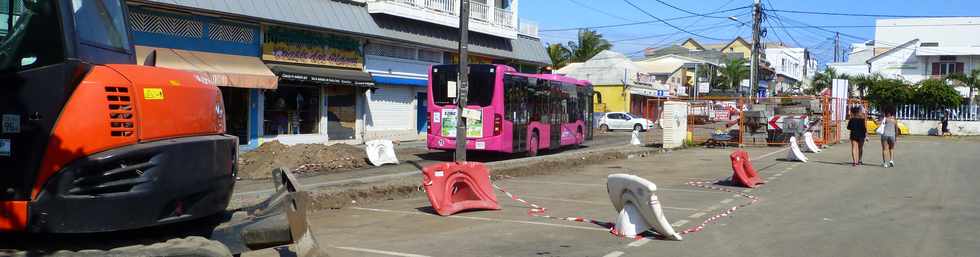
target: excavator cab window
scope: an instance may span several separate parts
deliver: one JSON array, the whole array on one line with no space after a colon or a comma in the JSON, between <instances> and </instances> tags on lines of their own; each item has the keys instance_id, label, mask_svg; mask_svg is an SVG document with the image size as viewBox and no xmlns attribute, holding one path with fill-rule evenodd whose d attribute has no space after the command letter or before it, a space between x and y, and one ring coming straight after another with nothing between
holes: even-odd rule
<instances>
[{"instance_id":1,"label":"excavator cab window","mask_svg":"<svg viewBox=\"0 0 980 257\"><path fill-rule=\"evenodd\" d=\"M111 50L129 51L130 46L126 29L122 3L118 0L72 0L72 11L74 15L74 19L75 29L79 39L82 43Z\"/></svg>"},{"instance_id":2,"label":"excavator cab window","mask_svg":"<svg viewBox=\"0 0 980 257\"><path fill-rule=\"evenodd\" d=\"M0 72L12 72L64 62L65 55L61 33L61 29L56 8L53 1L43 0L0 0Z\"/></svg>"}]
</instances>

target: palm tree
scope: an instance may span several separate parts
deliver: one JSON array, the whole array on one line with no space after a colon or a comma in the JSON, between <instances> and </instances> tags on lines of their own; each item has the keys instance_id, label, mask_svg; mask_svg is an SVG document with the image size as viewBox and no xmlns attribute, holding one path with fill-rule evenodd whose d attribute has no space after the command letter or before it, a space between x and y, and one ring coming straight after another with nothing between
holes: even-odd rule
<instances>
[{"instance_id":1,"label":"palm tree","mask_svg":"<svg viewBox=\"0 0 980 257\"><path fill-rule=\"evenodd\" d=\"M578 36L578 42L568 42L568 48L571 53L571 62L583 62L590 59L597 54L605 50L611 49L612 45L607 40L602 38L602 35L593 30L585 29L579 31Z\"/></svg>"},{"instance_id":2,"label":"palm tree","mask_svg":"<svg viewBox=\"0 0 980 257\"><path fill-rule=\"evenodd\" d=\"M740 90L740 85L741 81L749 77L749 68L746 64L746 60L741 58L734 58L728 60L720 70L722 83L718 83L718 88L722 90L726 90L734 88L738 93Z\"/></svg>"},{"instance_id":3,"label":"palm tree","mask_svg":"<svg viewBox=\"0 0 980 257\"><path fill-rule=\"evenodd\" d=\"M879 74L875 73L870 75L858 75L850 77L849 80L852 85L856 86L860 96L860 98L864 99L866 90L877 81L884 78Z\"/></svg>"},{"instance_id":4,"label":"palm tree","mask_svg":"<svg viewBox=\"0 0 980 257\"><path fill-rule=\"evenodd\" d=\"M969 104L973 104L974 101L973 97L974 89L980 88L980 69L972 69L969 73L965 74L961 73L956 73L948 75L947 78L948 79L959 82L961 85L969 88Z\"/></svg>"},{"instance_id":5,"label":"palm tree","mask_svg":"<svg viewBox=\"0 0 980 257\"><path fill-rule=\"evenodd\" d=\"M548 54L552 63L552 68L556 70L561 68L568 64L571 58L571 51L566 47L559 43L557 44L548 44L547 48Z\"/></svg>"},{"instance_id":6,"label":"palm tree","mask_svg":"<svg viewBox=\"0 0 980 257\"><path fill-rule=\"evenodd\" d=\"M839 79L844 78L839 75L834 68L828 67L822 72L815 74L811 84L812 86L811 91L818 94L822 91L828 88L832 87L834 79Z\"/></svg>"}]
</instances>

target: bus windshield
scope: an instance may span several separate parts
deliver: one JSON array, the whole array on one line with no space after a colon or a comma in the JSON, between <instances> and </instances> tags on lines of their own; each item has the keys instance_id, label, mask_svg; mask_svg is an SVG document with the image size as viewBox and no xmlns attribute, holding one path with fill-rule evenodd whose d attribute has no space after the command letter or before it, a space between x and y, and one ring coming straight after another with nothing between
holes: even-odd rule
<instances>
[{"instance_id":1,"label":"bus windshield","mask_svg":"<svg viewBox=\"0 0 980 257\"><path fill-rule=\"evenodd\" d=\"M470 65L469 84L467 98L467 105L475 105L485 107L492 104L496 74L494 65ZM440 65L432 67L431 92L434 104L442 106L456 103L455 97L451 98L450 95L455 95L455 92L448 92L451 90L456 90L455 86L451 88L450 85L455 85L458 77L458 65Z\"/></svg>"}]
</instances>

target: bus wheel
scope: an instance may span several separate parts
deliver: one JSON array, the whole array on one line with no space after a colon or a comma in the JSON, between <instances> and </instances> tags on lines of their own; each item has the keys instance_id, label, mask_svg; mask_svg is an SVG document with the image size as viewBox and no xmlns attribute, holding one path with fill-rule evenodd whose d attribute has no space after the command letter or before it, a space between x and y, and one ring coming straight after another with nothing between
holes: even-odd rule
<instances>
[{"instance_id":1,"label":"bus wheel","mask_svg":"<svg viewBox=\"0 0 980 257\"><path fill-rule=\"evenodd\" d=\"M529 140L528 150L526 155L528 156L526 157L532 157L537 156L539 149L539 139L537 131L533 132Z\"/></svg>"}]
</instances>

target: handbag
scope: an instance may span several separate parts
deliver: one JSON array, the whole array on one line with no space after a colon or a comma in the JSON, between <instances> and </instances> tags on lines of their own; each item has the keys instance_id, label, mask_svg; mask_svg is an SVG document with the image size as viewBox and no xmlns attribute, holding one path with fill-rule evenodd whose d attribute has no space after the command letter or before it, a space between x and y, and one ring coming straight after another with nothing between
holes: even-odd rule
<instances>
[{"instance_id":1,"label":"handbag","mask_svg":"<svg viewBox=\"0 0 980 257\"><path fill-rule=\"evenodd\" d=\"M884 133L884 123L888 120L882 119L881 122L878 123L878 126L875 131L876 133L876 134L880 135Z\"/></svg>"}]
</instances>

